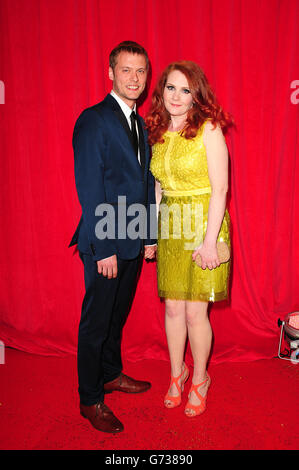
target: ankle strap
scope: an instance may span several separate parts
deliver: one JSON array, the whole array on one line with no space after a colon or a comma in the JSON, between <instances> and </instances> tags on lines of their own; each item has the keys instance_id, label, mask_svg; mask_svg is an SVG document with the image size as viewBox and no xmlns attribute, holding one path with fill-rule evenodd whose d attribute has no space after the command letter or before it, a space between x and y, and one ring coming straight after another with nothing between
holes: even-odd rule
<instances>
[{"instance_id":1,"label":"ankle strap","mask_svg":"<svg viewBox=\"0 0 299 470\"><path fill-rule=\"evenodd\" d=\"M171 386L174 383L176 386L178 390L179 391L180 391L180 387L178 382L179 380L187 369L187 367L185 363L183 363L183 370L180 375L176 377L172 376L171 377Z\"/></svg>"},{"instance_id":2,"label":"ankle strap","mask_svg":"<svg viewBox=\"0 0 299 470\"><path fill-rule=\"evenodd\" d=\"M198 392L198 387L199 387L204 384L210 379L209 376L204 380L204 381L199 384L194 384L192 383L189 393L189 396L193 391L201 401L206 399Z\"/></svg>"}]
</instances>

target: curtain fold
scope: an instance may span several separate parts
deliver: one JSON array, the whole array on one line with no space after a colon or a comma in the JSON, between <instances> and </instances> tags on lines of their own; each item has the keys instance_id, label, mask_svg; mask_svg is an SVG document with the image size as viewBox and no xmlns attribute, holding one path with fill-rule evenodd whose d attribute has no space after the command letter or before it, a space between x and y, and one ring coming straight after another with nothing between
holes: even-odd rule
<instances>
[{"instance_id":1,"label":"curtain fold","mask_svg":"<svg viewBox=\"0 0 299 470\"><path fill-rule=\"evenodd\" d=\"M212 361L248 361L276 356L279 337L277 319L299 308L298 283L299 279L298 154L299 105L292 98L291 82L299 79L299 4L297 0L189 0L126 0L0 0L0 80L5 84L5 104L0 104L1 187L0 336L5 345L33 353L59 355L76 352L77 330L84 291L83 270L77 253L67 247L80 215L80 208L75 189L71 140L74 123L83 109L101 100L112 89L108 74L108 56L111 49L122 40L131 39L141 43L148 50L151 66L148 95L139 108L142 115L146 115L154 86L161 71L173 60L195 60L204 70L223 107L233 115L237 127L226 136L230 154L230 189L228 202L232 223L233 256L230 300L210 306L210 318L214 333ZM133 307L124 329L123 351L126 358L133 361L147 358L168 359L164 325L164 306L157 296L155 263L144 263Z\"/></svg>"}]
</instances>

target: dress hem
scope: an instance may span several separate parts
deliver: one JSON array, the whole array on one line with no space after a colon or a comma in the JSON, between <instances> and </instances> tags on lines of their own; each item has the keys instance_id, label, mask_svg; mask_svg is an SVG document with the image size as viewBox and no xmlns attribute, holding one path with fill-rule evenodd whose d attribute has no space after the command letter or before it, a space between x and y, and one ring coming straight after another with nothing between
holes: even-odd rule
<instances>
[{"instance_id":1,"label":"dress hem","mask_svg":"<svg viewBox=\"0 0 299 470\"><path fill-rule=\"evenodd\" d=\"M180 293L170 292L158 290L158 294L160 298L168 299L173 300L178 300L199 301L212 302L216 302L229 299L228 298L228 294L224 292L216 293L218 294L208 295L202 295L204 294L196 295L190 295L190 293Z\"/></svg>"}]
</instances>

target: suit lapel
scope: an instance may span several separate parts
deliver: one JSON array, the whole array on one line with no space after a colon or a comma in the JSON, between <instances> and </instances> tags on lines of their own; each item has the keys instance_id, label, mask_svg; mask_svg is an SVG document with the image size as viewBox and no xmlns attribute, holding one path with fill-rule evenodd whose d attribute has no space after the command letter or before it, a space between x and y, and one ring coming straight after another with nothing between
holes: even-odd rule
<instances>
[{"instance_id":1,"label":"suit lapel","mask_svg":"<svg viewBox=\"0 0 299 470\"><path fill-rule=\"evenodd\" d=\"M139 115L137 115L138 132L139 138L139 143L140 159L140 163L142 171L143 176L144 176L145 166L146 157L145 150L145 143L143 127Z\"/></svg>"},{"instance_id":2,"label":"suit lapel","mask_svg":"<svg viewBox=\"0 0 299 470\"><path fill-rule=\"evenodd\" d=\"M134 145L133 140L132 133L127 120L119 105L115 99L110 95L110 94L106 96L105 100L109 105L112 109L117 118L125 131L130 142L132 147L132 150L135 155L134 149Z\"/></svg>"},{"instance_id":3,"label":"suit lapel","mask_svg":"<svg viewBox=\"0 0 299 470\"><path fill-rule=\"evenodd\" d=\"M114 109L114 113L115 113L117 117L125 131L128 137L128 138L132 145L132 148L134 151L134 147L132 133L130 129L129 125L125 116L120 107L117 108L119 109Z\"/></svg>"},{"instance_id":4,"label":"suit lapel","mask_svg":"<svg viewBox=\"0 0 299 470\"><path fill-rule=\"evenodd\" d=\"M134 151L134 147L132 133L126 118L119 105L115 99L114 99L110 94L106 96L105 101L109 104L125 132L128 138L132 149L132 153L134 153L135 160L137 160ZM146 163L146 151L144 131L141 119L137 113L137 120L139 140L140 156L140 166L138 162L137 163L140 168L142 173L144 179L144 175Z\"/></svg>"}]
</instances>

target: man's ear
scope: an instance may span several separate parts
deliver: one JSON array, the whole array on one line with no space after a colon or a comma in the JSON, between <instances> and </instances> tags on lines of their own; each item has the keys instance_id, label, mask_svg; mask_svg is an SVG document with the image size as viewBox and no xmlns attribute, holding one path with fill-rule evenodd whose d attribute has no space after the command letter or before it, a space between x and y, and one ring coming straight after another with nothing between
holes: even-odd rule
<instances>
[{"instance_id":1,"label":"man's ear","mask_svg":"<svg viewBox=\"0 0 299 470\"><path fill-rule=\"evenodd\" d=\"M114 73L112 67L109 66L109 79L113 81L114 79Z\"/></svg>"}]
</instances>

